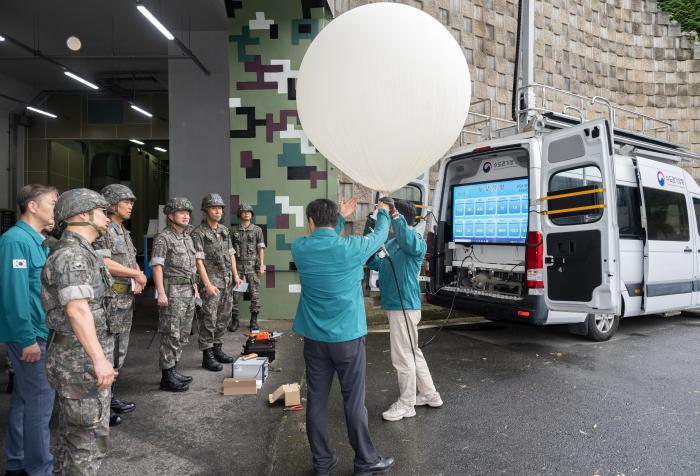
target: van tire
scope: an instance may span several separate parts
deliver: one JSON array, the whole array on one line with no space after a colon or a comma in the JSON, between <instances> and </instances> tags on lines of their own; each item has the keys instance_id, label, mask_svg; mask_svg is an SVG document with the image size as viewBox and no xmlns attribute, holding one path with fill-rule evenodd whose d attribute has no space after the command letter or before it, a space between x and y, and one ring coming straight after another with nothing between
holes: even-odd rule
<instances>
[{"instance_id":1,"label":"van tire","mask_svg":"<svg viewBox=\"0 0 700 476\"><path fill-rule=\"evenodd\" d=\"M600 342L609 340L616 332L619 326L620 316L616 315L612 316L604 314L588 314L586 319L587 331L588 329L587 337L594 341Z\"/></svg>"}]
</instances>

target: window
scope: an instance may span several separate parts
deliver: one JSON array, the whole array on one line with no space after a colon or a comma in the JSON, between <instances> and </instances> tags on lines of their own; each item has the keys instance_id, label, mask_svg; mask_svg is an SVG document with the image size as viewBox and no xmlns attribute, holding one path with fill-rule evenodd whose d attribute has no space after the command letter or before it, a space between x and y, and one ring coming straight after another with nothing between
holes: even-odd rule
<instances>
[{"instance_id":1,"label":"window","mask_svg":"<svg viewBox=\"0 0 700 476\"><path fill-rule=\"evenodd\" d=\"M417 205L422 204L422 193L420 188L415 185L409 184L398 190L391 193L390 196L395 199L407 200L412 202Z\"/></svg>"},{"instance_id":2,"label":"window","mask_svg":"<svg viewBox=\"0 0 700 476\"><path fill-rule=\"evenodd\" d=\"M698 228L698 232L700 235L700 199L696 198L693 198L694 212L695 212L696 222Z\"/></svg>"},{"instance_id":3,"label":"window","mask_svg":"<svg viewBox=\"0 0 700 476\"><path fill-rule=\"evenodd\" d=\"M491 40L493 40L495 37L495 30L493 25L487 24L486 25L486 31L485 29L486 35L486 39Z\"/></svg>"},{"instance_id":4,"label":"window","mask_svg":"<svg viewBox=\"0 0 700 476\"><path fill-rule=\"evenodd\" d=\"M550 178L548 196L552 196L597 189L602 187L602 177L599 169L594 166L585 166L558 172ZM548 211L557 211L565 209L592 206L604 203L602 191L569 197L557 198L548 200L547 207ZM553 223L557 225L573 225L591 223L599 220L602 216L603 208L591 208L586 210L579 210L571 212L552 213L548 215Z\"/></svg>"},{"instance_id":5,"label":"window","mask_svg":"<svg viewBox=\"0 0 700 476\"><path fill-rule=\"evenodd\" d=\"M648 227L648 238L651 240L674 241L689 241L689 226L688 213L684 194L659 190L645 187L644 190L644 199L645 203Z\"/></svg>"},{"instance_id":6,"label":"window","mask_svg":"<svg viewBox=\"0 0 700 476\"><path fill-rule=\"evenodd\" d=\"M622 239L636 239L638 240L643 238L642 232L641 219L640 204L638 188L630 186L620 186L619 184L616 188L617 194L617 207L619 231L619 237Z\"/></svg>"}]
</instances>

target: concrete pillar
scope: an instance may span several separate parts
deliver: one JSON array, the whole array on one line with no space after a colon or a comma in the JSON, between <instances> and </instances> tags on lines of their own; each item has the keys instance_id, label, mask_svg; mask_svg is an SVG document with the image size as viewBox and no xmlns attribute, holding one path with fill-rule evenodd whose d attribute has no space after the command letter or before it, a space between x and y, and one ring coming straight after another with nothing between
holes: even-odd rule
<instances>
[{"instance_id":1,"label":"concrete pillar","mask_svg":"<svg viewBox=\"0 0 700 476\"><path fill-rule=\"evenodd\" d=\"M231 179L228 94L229 82L228 49L228 31L191 31L184 35L174 32L176 36L187 39L189 47L211 73L207 76L193 61L181 60L170 60L169 65L169 154L170 158L169 179L169 196L184 196L191 200L195 209L191 223L197 225L202 217L199 207L202 197L208 193L219 193L227 202L231 187ZM226 208L223 223L229 223L229 210ZM170 54L179 54L177 47L173 44Z\"/></svg>"}]
</instances>

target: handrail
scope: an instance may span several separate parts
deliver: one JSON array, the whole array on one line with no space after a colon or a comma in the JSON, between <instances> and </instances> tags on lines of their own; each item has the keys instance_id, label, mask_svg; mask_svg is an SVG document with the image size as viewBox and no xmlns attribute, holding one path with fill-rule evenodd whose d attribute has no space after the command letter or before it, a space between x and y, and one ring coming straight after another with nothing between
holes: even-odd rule
<instances>
[{"instance_id":1,"label":"handrail","mask_svg":"<svg viewBox=\"0 0 700 476\"><path fill-rule=\"evenodd\" d=\"M460 146L464 144L464 134L469 134L479 136L483 136L483 129L487 129L487 140L491 140L493 137L495 123L501 122L511 125L516 125L515 121L493 116L493 98L483 98L471 102L467 120L468 121L470 116L481 119L481 120L470 122L466 122L460 134ZM488 113L480 113L472 111L473 106L487 102L487 107ZM469 130L466 128L476 126L482 124L487 124L483 128L475 130Z\"/></svg>"},{"instance_id":2,"label":"handrail","mask_svg":"<svg viewBox=\"0 0 700 476\"><path fill-rule=\"evenodd\" d=\"M518 107L517 112L518 117L529 112L557 112L552 109L546 107L547 91L551 91L574 98L578 101L579 108L566 104L564 108L564 113L569 109L581 110L582 116L585 104L592 105L599 104L606 107L610 118L611 126L614 130L615 125L616 111L642 119L642 132L650 131L654 132L665 129L667 141L672 127L671 122L655 118L614 104L607 98L600 96L589 97L581 95L550 86L537 83L534 83L518 88L517 93L518 96L530 89L541 89L541 96L534 95L537 101L538 97L542 102L541 106L536 105L531 105L527 108ZM659 126L647 128L645 121L661 124ZM518 132L521 132L522 125L519 121L518 126Z\"/></svg>"}]
</instances>

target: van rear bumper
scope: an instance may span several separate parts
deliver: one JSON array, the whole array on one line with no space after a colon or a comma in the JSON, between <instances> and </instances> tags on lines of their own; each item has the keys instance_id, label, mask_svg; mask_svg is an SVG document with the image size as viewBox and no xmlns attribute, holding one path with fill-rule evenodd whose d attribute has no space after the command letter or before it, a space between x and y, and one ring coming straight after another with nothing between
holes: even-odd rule
<instances>
[{"instance_id":1,"label":"van rear bumper","mask_svg":"<svg viewBox=\"0 0 700 476\"><path fill-rule=\"evenodd\" d=\"M498 320L529 323L535 325L544 325L547 320L548 312L543 296L527 295L523 300L511 301L473 296L455 295L449 292L442 291L430 298L429 303L450 308L454 296L454 308L482 316L491 320ZM517 311L524 311L529 313L528 317L518 315Z\"/></svg>"}]
</instances>

